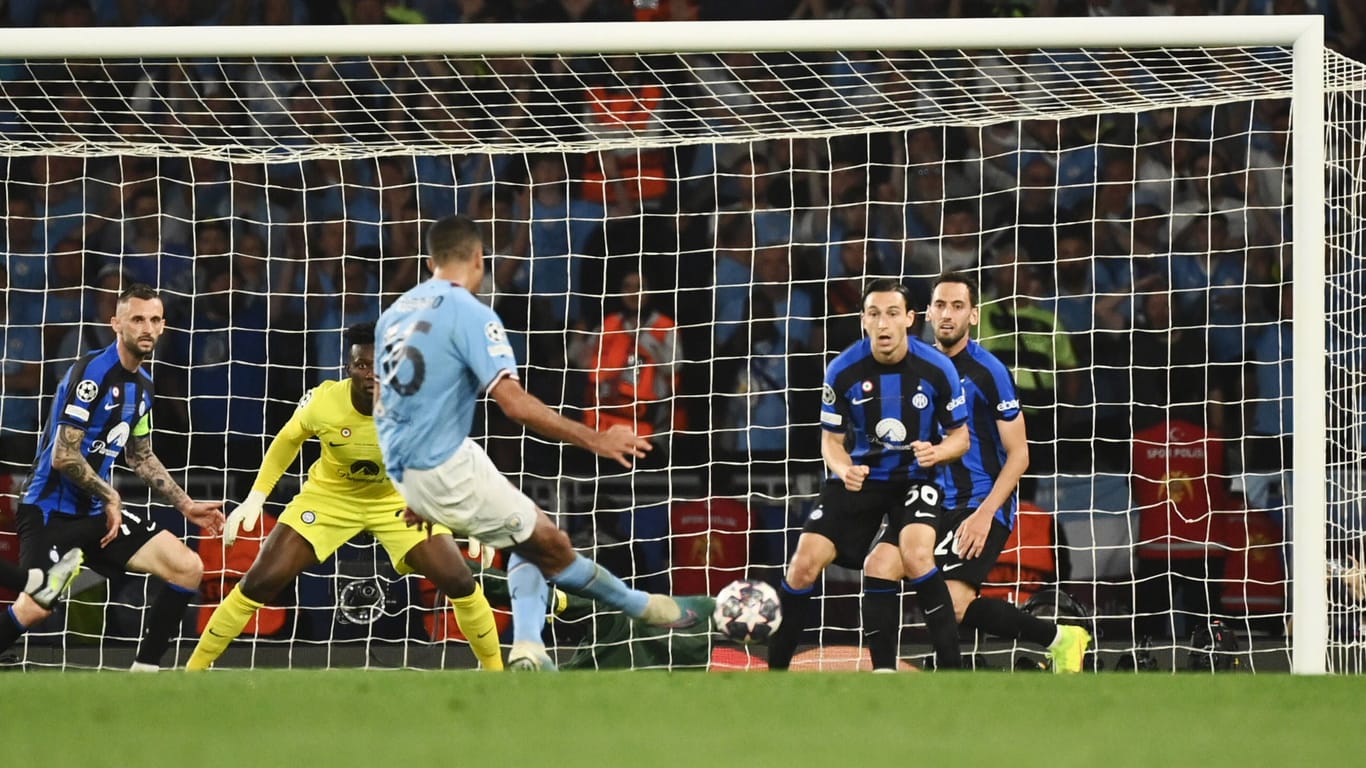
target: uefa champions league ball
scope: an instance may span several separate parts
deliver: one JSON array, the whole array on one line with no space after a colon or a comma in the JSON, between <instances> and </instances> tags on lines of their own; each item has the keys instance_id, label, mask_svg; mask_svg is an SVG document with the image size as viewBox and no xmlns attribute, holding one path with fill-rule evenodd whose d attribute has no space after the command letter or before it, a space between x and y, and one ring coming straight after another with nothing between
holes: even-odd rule
<instances>
[{"instance_id":1,"label":"uefa champions league ball","mask_svg":"<svg viewBox=\"0 0 1366 768\"><path fill-rule=\"evenodd\" d=\"M781 624L781 613L778 595L772 586L764 582L751 579L736 580L724 587L716 597L716 606L713 618L716 633L726 639L739 643L766 642Z\"/></svg>"}]
</instances>

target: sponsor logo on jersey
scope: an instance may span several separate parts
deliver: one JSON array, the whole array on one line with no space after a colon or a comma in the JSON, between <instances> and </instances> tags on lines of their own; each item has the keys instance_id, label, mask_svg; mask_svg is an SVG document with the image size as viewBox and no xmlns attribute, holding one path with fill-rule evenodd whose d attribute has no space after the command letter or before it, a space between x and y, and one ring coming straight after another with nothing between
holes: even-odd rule
<instances>
[{"instance_id":1,"label":"sponsor logo on jersey","mask_svg":"<svg viewBox=\"0 0 1366 768\"><path fill-rule=\"evenodd\" d=\"M907 436L906 426L899 420L892 418L884 418L875 425L874 432L884 446L895 448L902 448Z\"/></svg>"},{"instance_id":2,"label":"sponsor logo on jersey","mask_svg":"<svg viewBox=\"0 0 1366 768\"><path fill-rule=\"evenodd\" d=\"M966 401L965 394L960 393L958 396L950 400L946 405L946 411L952 411L964 405Z\"/></svg>"},{"instance_id":3,"label":"sponsor logo on jersey","mask_svg":"<svg viewBox=\"0 0 1366 768\"><path fill-rule=\"evenodd\" d=\"M996 409L999 412L1005 412L1011 410L1017 410L1020 406L1018 398L1006 401L1003 401L997 404Z\"/></svg>"}]
</instances>

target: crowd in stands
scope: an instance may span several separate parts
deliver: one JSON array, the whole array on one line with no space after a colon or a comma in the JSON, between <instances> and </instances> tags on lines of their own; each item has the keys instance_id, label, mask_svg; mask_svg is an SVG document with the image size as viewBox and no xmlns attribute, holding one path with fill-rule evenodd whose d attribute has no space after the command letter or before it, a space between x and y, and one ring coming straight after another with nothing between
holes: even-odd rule
<instances>
[{"instance_id":1,"label":"crowd in stands","mask_svg":"<svg viewBox=\"0 0 1366 768\"><path fill-rule=\"evenodd\" d=\"M1130 436L1173 411L1221 436L1263 435L1247 456L1276 467L1284 451L1288 326L1288 103L1257 101L1224 106L846 136L564 154L461 154L272 164L169 157L15 156L5 162L4 461L26 466L55 378L78 353L106 343L109 290L138 279L166 291L173 330L159 354L160 433L198 437L185 447L193 465L253 468L263 443L305 388L341 372L341 328L376 316L383 302L421 279L422 224L454 210L486 223L491 266L485 288L507 323L533 392L598 424L628 416L658 435L674 431L674 464L697 466L717 455L783 462L817 457L814 399L827 355L858 338L859 291L866 275L901 275L923 306L929 279L942 269L975 270L983 286L982 337L1016 369L1037 449L1033 472L1127 468ZM1362 50L1361 14L1343 0L1036 0L803 0L799 2L570 0L159 2L95 1L6 3L7 23L19 26L468 22L1317 12L1327 14L1330 43L1349 54ZM680 59L664 69L632 56L605 60L566 103L579 105L587 132L651 134L672 98L705 91L736 116L748 94L727 88L727 66L763 65L753 53ZM314 93L317 114L275 127L261 108L265 133L334 115L402 112L432 135L466 135L517 122L517 104L405 103L392 94L348 93L269 59L245 74L195 88L231 87L246 112L284 94ZM69 125L92 124L92 103L74 88L44 95ZM42 89L13 65L0 69L8 97ZM155 112L156 82L108 82ZM835 77L860 75L857 59L813 59ZM651 341L633 350L616 343L639 325Z\"/></svg>"}]
</instances>

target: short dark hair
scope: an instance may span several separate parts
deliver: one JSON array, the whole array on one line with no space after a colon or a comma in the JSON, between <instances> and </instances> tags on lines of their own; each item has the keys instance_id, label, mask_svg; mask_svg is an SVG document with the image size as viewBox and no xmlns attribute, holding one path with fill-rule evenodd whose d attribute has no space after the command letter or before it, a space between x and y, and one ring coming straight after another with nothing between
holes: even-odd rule
<instances>
[{"instance_id":1,"label":"short dark hair","mask_svg":"<svg viewBox=\"0 0 1366 768\"><path fill-rule=\"evenodd\" d=\"M970 307L978 306L979 292L979 287L976 280L966 273L959 271L948 271L943 273L934 280L931 287L931 297L937 287L943 284L961 284L966 286L968 290Z\"/></svg>"},{"instance_id":2,"label":"short dark hair","mask_svg":"<svg viewBox=\"0 0 1366 768\"><path fill-rule=\"evenodd\" d=\"M428 254L438 265L454 261L469 260L482 246L482 235L477 225L471 218L461 215L452 215L438 220L429 227L426 237Z\"/></svg>"},{"instance_id":3,"label":"short dark hair","mask_svg":"<svg viewBox=\"0 0 1366 768\"><path fill-rule=\"evenodd\" d=\"M371 321L367 322L354 324L346 328L343 333L343 338L345 343L348 348L356 345L373 345L375 342L375 322Z\"/></svg>"},{"instance_id":4,"label":"short dark hair","mask_svg":"<svg viewBox=\"0 0 1366 768\"><path fill-rule=\"evenodd\" d=\"M910 291L902 282L893 278L876 278L866 283L860 303L861 308L872 293L885 292L895 292L901 295L906 309L911 311L912 301Z\"/></svg>"},{"instance_id":5,"label":"short dark hair","mask_svg":"<svg viewBox=\"0 0 1366 768\"><path fill-rule=\"evenodd\" d=\"M134 298L144 300L161 300L159 293L153 288L145 283L135 282L125 288L120 294L118 298L118 303L125 303Z\"/></svg>"}]
</instances>

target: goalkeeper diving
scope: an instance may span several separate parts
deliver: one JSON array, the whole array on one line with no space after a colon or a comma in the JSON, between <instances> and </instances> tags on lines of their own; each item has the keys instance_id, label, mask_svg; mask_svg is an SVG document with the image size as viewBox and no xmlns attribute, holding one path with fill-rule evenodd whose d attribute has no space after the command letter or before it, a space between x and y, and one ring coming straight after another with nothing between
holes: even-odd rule
<instances>
[{"instance_id":1,"label":"goalkeeper diving","mask_svg":"<svg viewBox=\"0 0 1366 768\"><path fill-rule=\"evenodd\" d=\"M407 506L385 471L373 416L375 382L373 322L347 327L344 337L349 350L347 379L325 382L306 393L288 422L271 442L248 498L227 517L223 541L231 547L241 531L256 530L267 497L308 438L318 438L322 456L312 464L300 493L289 502L253 564L213 613L186 666L190 670L207 670L223 653L229 643L239 635L252 616L304 570L327 559L344 543L363 531L371 533L385 549L399 574L418 573L430 579L451 601L458 624L484 670L502 670L503 663L492 610L448 527L433 525L430 532L406 525L402 513Z\"/></svg>"}]
</instances>

